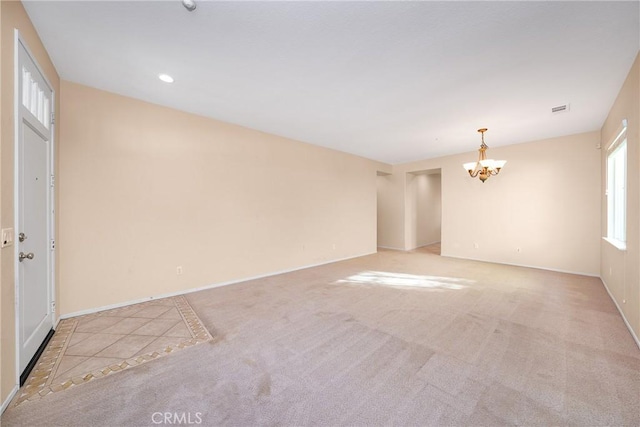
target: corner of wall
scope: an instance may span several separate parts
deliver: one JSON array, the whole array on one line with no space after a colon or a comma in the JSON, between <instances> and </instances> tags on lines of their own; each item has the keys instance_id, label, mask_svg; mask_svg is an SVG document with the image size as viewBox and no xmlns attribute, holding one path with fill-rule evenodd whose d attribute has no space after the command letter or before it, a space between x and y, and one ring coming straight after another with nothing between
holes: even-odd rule
<instances>
[{"instance_id":1,"label":"corner of wall","mask_svg":"<svg viewBox=\"0 0 640 427\"><path fill-rule=\"evenodd\" d=\"M618 94L600 131L602 149L601 156L602 174L601 193L601 236L605 236L607 227L607 201L605 196L607 151L605 145L612 140L623 119L627 119L627 210L626 214L627 228L626 250L620 250L601 238L601 252L600 259L601 271L600 278L639 346L640 326L640 249L640 53L638 53L626 79Z\"/></svg>"}]
</instances>

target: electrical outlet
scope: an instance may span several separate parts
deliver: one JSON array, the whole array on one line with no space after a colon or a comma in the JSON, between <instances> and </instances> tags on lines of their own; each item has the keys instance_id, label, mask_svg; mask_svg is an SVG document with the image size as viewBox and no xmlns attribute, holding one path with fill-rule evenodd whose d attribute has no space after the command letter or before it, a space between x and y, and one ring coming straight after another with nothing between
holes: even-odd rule
<instances>
[{"instance_id":1,"label":"electrical outlet","mask_svg":"<svg viewBox=\"0 0 640 427\"><path fill-rule=\"evenodd\" d=\"M183 267L181 266L177 266L176 270L176 274L178 275L182 275L183 273Z\"/></svg>"},{"instance_id":2,"label":"electrical outlet","mask_svg":"<svg viewBox=\"0 0 640 427\"><path fill-rule=\"evenodd\" d=\"M521 248L519 247L517 247L516 250L517 253L521 253Z\"/></svg>"},{"instance_id":3,"label":"electrical outlet","mask_svg":"<svg viewBox=\"0 0 640 427\"><path fill-rule=\"evenodd\" d=\"M7 228L1 230L1 247L5 247L13 245L14 241L14 232L13 228Z\"/></svg>"}]
</instances>

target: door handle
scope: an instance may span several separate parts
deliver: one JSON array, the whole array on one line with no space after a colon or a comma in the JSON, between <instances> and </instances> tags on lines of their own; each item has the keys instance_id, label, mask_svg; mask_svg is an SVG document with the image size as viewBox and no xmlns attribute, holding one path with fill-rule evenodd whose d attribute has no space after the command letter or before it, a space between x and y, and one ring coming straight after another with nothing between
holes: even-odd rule
<instances>
[{"instance_id":1,"label":"door handle","mask_svg":"<svg viewBox=\"0 0 640 427\"><path fill-rule=\"evenodd\" d=\"M34 254L33 253L29 253L25 254L24 252L20 252L19 255L19 262L21 262L25 259L29 259L30 260L34 258Z\"/></svg>"}]
</instances>

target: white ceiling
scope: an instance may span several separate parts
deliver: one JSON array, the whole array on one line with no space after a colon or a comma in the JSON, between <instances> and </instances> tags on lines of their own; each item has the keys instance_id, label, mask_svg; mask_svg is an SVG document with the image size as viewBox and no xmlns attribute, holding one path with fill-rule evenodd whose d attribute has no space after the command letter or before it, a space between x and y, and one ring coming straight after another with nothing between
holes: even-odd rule
<instances>
[{"instance_id":1,"label":"white ceiling","mask_svg":"<svg viewBox=\"0 0 640 427\"><path fill-rule=\"evenodd\" d=\"M480 139L475 129L488 126L487 145L498 146L600 129L640 47L640 2L213 2L197 1L197 11L189 13L178 0L113 2L83 1L25 1L25 7L63 79L205 116L390 163L399 163L478 149ZM551 115L551 107L570 102L571 112ZM176 78L173 84L162 83L156 76L165 72Z\"/></svg>"}]
</instances>

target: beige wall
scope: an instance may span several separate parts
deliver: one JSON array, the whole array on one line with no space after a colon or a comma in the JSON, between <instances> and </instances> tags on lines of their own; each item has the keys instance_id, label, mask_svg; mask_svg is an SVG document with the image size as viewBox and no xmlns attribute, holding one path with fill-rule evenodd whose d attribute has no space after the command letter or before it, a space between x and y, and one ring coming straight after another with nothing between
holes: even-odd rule
<instances>
[{"instance_id":1,"label":"beige wall","mask_svg":"<svg viewBox=\"0 0 640 427\"><path fill-rule=\"evenodd\" d=\"M390 243L389 239L393 236L387 224L392 223L392 219L387 216L394 213L393 205L394 193L393 191L394 187L391 181L392 175L378 175L376 184L377 190L377 243L378 247L393 248Z\"/></svg>"},{"instance_id":2,"label":"beige wall","mask_svg":"<svg viewBox=\"0 0 640 427\"><path fill-rule=\"evenodd\" d=\"M415 223L415 236L416 247L420 247L437 242L441 241L441 176L438 170L438 173L413 175L413 180L415 191L416 208L415 211L416 216Z\"/></svg>"},{"instance_id":3,"label":"beige wall","mask_svg":"<svg viewBox=\"0 0 640 427\"><path fill-rule=\"evenodd\" d=\"M637 337L640 337L640 202L640 143L639 139L640 127L640 54L636 60L601 130L601 138L603 149L601 155L601 166L604 177L606 177L606 166L607 146L612 140L623 119L628 119L627 141L627 251L619 250L605 240L601 241L602 251L601 264L602 278L617 304ZM602 203L602 237L607 234L607 209L605 193L606 178L604 178L601 187Z\"/></svg>"},{"instance_id":4,"label":"beige wall","mask_svg":"<svg viewBox=\"0 0 640 427\"><path fill-rule=\"evenodd\" d=\"M441 241L441 177L439 169L428 173L424 171L406 173L405 180L405 224L404 231L405 237L404 250L411 250L429 244Z\"/></svg>"},{"instance_id":5,"label":"beige wall","mask_svg":"<svg viewBox=\"0 0 640 427\"><path fill-rule=\"evenodd\" d=\"M20 2L2 0L0 4L1 33L0 38L1 47L0 72L1 109L0 122L0 180L1 184L0 207L1 228L14 228L14 190L14 113L13 99L14 81L14 29L17 28L39 64L45 75L52 85L57 96L59 92L59 77L50 59ZM1 401L5 400L16 384L15 359L14 263L14 246L1 249L0 262L1 317L0 336L2 355L0 363L1 381L0 389ZM56 127L55 141L59 141L59 127ZM59 102L56 102L56 112L60 111Z\"/></svg>"},{"instance_id":6,"label":"beige wall","mask_svg":"<svg viewBox=\"0 0 640 427\"><path fill-rule=\"evenodd\" d=\"M600 140L599 131L539 141L489 149L488 153L490 157L508 160L507 165L499 176L490 178L486 183L470 178L462 167L463 163L477 159L477 152L472 152L394 166L394 190L405 195L404 204L400 203L390 206L397 212L386 215L390 223L380 225L396 231L396 240L404 238L403 248L411 249L411 243L407 237L411 224L410 213L413 201L409 200L410 189L401 177L408 173L440 168L442 176L442 255L595 275L600 275L600 152L596 147Z\"/></svg>"},{"instance_id":7,"label":"beige wall","mask_svg":"<svg viewBox=\"0 0 640 427\"><path fill-rule=\"evenodd\" d=\"M377 243L378 247L395 249L403 249L403 241L400 239L402 231L393 228L394 225L401 225L401 222L395 220L394 216L400 215L395 206L399 206L403 200L402 194L395 191L397 186L395 182L397 175L385 175L377 176Z\"/></svg>"},{"instance_id":8,"label":"beige wall","mask_svg":"<svg viewBox=\"0 0 640 427\"><path fill-rule=\"evenodd\" d=\"M371 253L376 251L376 170L385 166L365 159L158 106L68 82L62 82L62 144L60 148L59 201L60 308L62 315L99 307ZM183 275L176 275L177 266L183 266Z\"/></svg>"}]
</instances>

